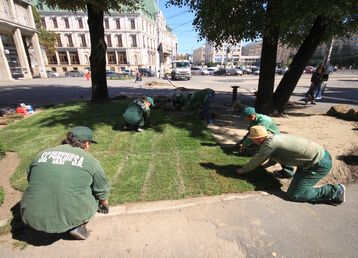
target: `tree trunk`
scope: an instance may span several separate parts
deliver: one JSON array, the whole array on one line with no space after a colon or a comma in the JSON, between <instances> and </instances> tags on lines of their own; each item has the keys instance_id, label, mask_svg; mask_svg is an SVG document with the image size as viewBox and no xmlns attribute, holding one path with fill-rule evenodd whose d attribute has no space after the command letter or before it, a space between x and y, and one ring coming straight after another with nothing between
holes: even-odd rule
<instances>
[{"instance_id":1,"label":"tree trunk","mask_svg":"<svg viewBox=\"0 0 358 258\"><path fill-rule=\"evenodd\" d=\"M313 55L317 47L321 42L327 28L327 24L321 16L318 16L309 34L300 47L298 51L294 57L288 71L284 75L277 88L274 95L274 101L275 109L281 113L284 111L285 106L288 102L290 97L296 86L298 81L303 73L305 67Z\"/></svg>"},{"instance_id":2,"label":"tree trunk","mask_svg":"<svg viewBox=\"0 0 358 258\"><path fill-rule=\"evenodd\" d=\"M91 69L92 91L92 101L102 101L108 99L108 92L106 76L106 51L107 47L104 38L104 29L103 22L104 12L98 8L89 3L88 5L87 3L89 32L90 32L91 48L90 63Z\"/></svg>"},{"instance_id":3,"label":"tree trunk","mask_svg":"<svg viewBox=\"0 0 358 258\"><path fill-rule=\"evenodd\" d=\"M279 9L279 1L271 1L268 7L266 15L267 22L263 38L262 48L261 55L260 74L255 106L257 111L260 113L268 114L273 111L273 95L275 76L275 72L277 52L278 43L279 35L279 27L276 25L275 18Z\"/></svg>"}]
</instances>

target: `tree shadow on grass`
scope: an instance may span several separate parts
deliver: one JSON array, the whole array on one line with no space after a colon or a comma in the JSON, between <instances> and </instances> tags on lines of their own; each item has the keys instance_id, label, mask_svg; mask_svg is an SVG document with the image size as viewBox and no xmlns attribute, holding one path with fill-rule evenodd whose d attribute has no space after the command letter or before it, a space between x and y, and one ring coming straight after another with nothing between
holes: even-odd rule
<instances>
[{"instance_id":1,"label":"tree shadow on grass","mask_svg":"<svg viewBox=\"0 0 358 258\"><path fill-rule=\"evenodd\" d=\"M45 246L50 245L57 241L62 239L65 240L72 240L67 233L55 234L51 234L35 230L25 225L22 221L20 213L20 202L19 202L11 208L12 215L12 219L10 223L11 229L11 234L13 239L24 242L31 245L36 246Z\"/></svg>"}]
</instances>

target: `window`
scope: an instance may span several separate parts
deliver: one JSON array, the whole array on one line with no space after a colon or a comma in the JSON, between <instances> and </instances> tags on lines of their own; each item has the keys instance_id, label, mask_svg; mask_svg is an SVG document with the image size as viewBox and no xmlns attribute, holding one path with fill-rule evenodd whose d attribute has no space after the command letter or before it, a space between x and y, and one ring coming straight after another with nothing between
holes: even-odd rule
<instances>
[{"instance_id":1,"label":"window","mask_svg":"<svg viewBox=\"0 0 358 258\"><path fill-rule=\"evenodd\" d=\"M54 28L58 28L57 18L55 17L50 18L52 19L53 24Z\"/></svg>"},{"instance_id":2,"label":"window","mask_svg":"<svg viewBox=\"0 0 358 258\"><path fill-rule=\"evenodd\" d=\"M78 54L77 52L69 52L71 63L72 64L80 64Z\"/></svg>"},{"instance_id":3,"label":"window","mask_svg":"<svg viewBox=\"0 0 358 258\"><path fill-rule=\"evenodd\" d=\"M134 31L135 27L135 19L130 19L131 26L131 30L132 28Z\"/></svg>"},{"instance_id":4,"label":"window","mask_svg":"<svg viewBox=\"0 0 358 258\"><path fill-rule=\"evenodd\" d=\"M121 28L120 23L120 19L118 19L120 18L116 19L116 28L119 29Z\"/></svg>"},{"instance_id":5,"label":"window","mask_svg":"<svg viewBox=\"0 0 358 258\"><path fill-rule=\"evenodd\" d=\"M62 67L63 71L63 72L67 72L67 67Z\"/></svg>"},{"instance_id":6,"label":"window","mask_svg":"<svg viewBox=\"0 0 358 258\"><path fill-rule=\"evenodd\" d=\"M56 34L56 37L57 47L62 47L62 43L60 34Z\"/></svg>"},{"instance_id":7,"label":"window","mask_svg":"<svg viewBox=\"0 0 358 258\"><path fill-rule=\"evenodd\" d=\"M68 60L67 53L63 51L59 51L58 53L59 55L60 63L63 64L68 64Z\"/></svg>"},{"instance_id":8,"label":"window","mask_svg":"<svg viewBox=\"0 0 358 258\"><path fill-rule=\"evenodd\" d=\"M87 47L87 44L85 34L80 34L81 43L81 47Z\"/></svg>"},{"instance_id":9,"label":"window","mask_svg":"<svg viewBox=\"0 0 358 258\"><path fill-rule=\"evenodd\" d=\"M122 36L123 35L119 35L115 36L117 37L117 47L123 47Z\"/></svg>"},{"instance_id":10,"label":"window","mask_svg":"<svg viewBox=\"0 0 358 258\"><path fill-rule=\"evenodd\" d=\"M67 34L66 36L68 41L68 47L74 47L73 43L72 36L71 34Z\"/></svg>"},{"instance_id":11,"label":"window","mask_svg":"<svg viewBox=\"0 0 358 258\"><path fill-rule=\"evenodd\" d=\"M62 18L64 19L65 25L66 28L70 28L69 23L69 21L67 17Z\"/></svg>"},{"instance_id":12,"label":"window","mask_svg":"<svg viewBox=\"0 0 358 258\"><path fill-rule=\"evenodd\" d=\"M48 64L58 64L58 62L55 54L51 54L47 53Z\"/></svg>"},{"instance_id":13,"label":"window","mask_svg":"<svg viewBox=\"0 0 358 258\"><path fill-rule=\"evenodd\" d=\"M104 21L105 23L105 28L108 29L109 29L109 19L107 18L106 17Z\"/></svg>"},{"instance_id":14,"label":"window","mask_svg":"<svg viewBox=\"0 0 358 258\"><path fill-rule=\"evenodd\" d=\"M54 67L53 67L50 69L54 72L57 72L57 69Z\"/></svg>"},{"instance_id":15,"label":"window","mask_svg":"<svg viewBox=\"0 0 358 258\"><path fill-rule=\"evenodd\" d=\"M83 21L81 17L79 17L78 19L77 17L79 28L82 29L84 28L83 23Z\"/></svg>"},{"instance_id":16,"label":"window","mask_svg":"<svg viewBox=\"0 0 358 258\"><path fill-rule=\"evenodd\" d=\"M136 35L130 35L132 43L131 41L131 47L137 47L137 42Z\"/></svg>"},{"instance_id":17,"label":"window","mask_svg":"<svg viewBox=\"0 0 358 258\"><path fill-rule=\"evenodd\" d=\"M118 58L119 64L127 64L127 61L126 52L118 52Z\"/></svg>"},{"instance_id":18,"label":"window","mask_svg":"<svg viewBox=\"0 0 358 258\"><path fill-rule=\"evenodd\" d=\"M41 25L45 30L46 28L46 22L44 17L42 17L41 20Z\"/></svg>"},{"instance_id":19,"label":"window","mask_svg":"<svg viewBox=\"0 0 358 258\"><path fill-rule=\"evenodd\" d=\"M106 35L107 42L107 46L110 47L112 47L111 35Z\"/></svg>"},{"instance_id":20,"label":"window","mask_svg":"<svg viewBox=\"0 0 358 258\"><path fill-rule=\"evenodd\" d=\"M145 37L143 35L143 47L146 48Z\"/></svg>"},{"instance_id":21,"label":"window","mask_svg":"<svg viewBox=\"0 0 358 258\"><path fill-rule=\"evenodd\" d=\"M108 64L116 64L116 53L114 52L109 52L107 53L108 59Z\"/></svg>"}]
</instances>

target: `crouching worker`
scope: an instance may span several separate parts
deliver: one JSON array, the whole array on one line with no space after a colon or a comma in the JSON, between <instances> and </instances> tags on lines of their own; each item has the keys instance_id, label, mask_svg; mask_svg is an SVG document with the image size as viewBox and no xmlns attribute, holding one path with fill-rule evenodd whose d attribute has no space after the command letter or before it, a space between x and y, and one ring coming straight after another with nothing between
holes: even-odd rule
<instances>
[{"instance_id":1,"label":"crouching worker","mask_svg":"<svg viewBox=\"0 0 358 258\"><path fill-rule=\"evenodd\" d=\"M140 132L144 129L141 128L149 124L150 114L151 107L154 107L154 101L151 97L143 96L143 97L136 99L131 103L130 103L123 114L123 118L125 122L123 129L130 130L134 130Z\"/></svg>"},{"instance_id":2,"label":"crouching worker","mask_svg":"<svg viewBox=\"0 0 358 258\"><path fill-rule=\"evenodd\" d=\"M28 180L28 186L22 197L21 204L21 216L24 223L34 229L48 233L62 233L67 232L74 238L80 240L85 239L90 235L85 226L89 220L97 211L103 213L108 213L109 209L108 201L109 191L109 186L103 170L99 162L88 152L92 143L96 143L93 139L93 135L92 130L87 127L74 127L68 134L62 145L44 150L37 155L30 165L27 176Z\"/></svg>"},{"instance_id":3,"label":"crouching worker","mask_svg":"<svg viewBox=\"0 0 358 258\"><path fill-rule=\"evenodd\" d=\"M272 134L280 134L280 130L272 118L268 116L262 114L256 113L255 108L251 107L244 107L242 114L249 122L248 131L253 126L259 125L265 127L266 130ZM258 151L259 147L248 137L249 131L244 137L237 145L239 148L241 154L251 156L255 154ZM281 178L289 178L293 176L294 172L294 167L281 164L283 170L275 171L274 176Z\"/></svg>"},{"instance_id":4,"label":"crouching worker","mask_svg":"<svg viewBox=\"0 0 358 258\"><path fill-rule=\"evenodd\" d=\"M327 184L320 187L314 187L318 181L327 175L330 171L332 167L332 162L331 157L328 151L318 144L301 137L285 134L278 134L272 135L262 126L252 126L250 130L248 137L256 144L260 146L259 150L251 160L244 167L237 169L237 174L243 174L251 171L260 166L266 159L271 159L288 166L297 166L297 170L287 191L288 197L293 201L297 201L315 203L327 203L337 205L345 202L345 186L342 184Z\"/></svg>"},{"instance_id":5,"label":"crouching worker","mask_svg":"<svg viewBox=\"0 0 358 258\"><path fill-rule=\"evenodd\" d=\"M196 91L190 96L184 108L185 110L194 111L198 111L199 113L199 117L200 119L206 121L210 125L213 121L213 115L211 109L211 105L214 99L215 95L215 91L211 89L207 88L202 90Z\"/></svg>"}]
</instances>

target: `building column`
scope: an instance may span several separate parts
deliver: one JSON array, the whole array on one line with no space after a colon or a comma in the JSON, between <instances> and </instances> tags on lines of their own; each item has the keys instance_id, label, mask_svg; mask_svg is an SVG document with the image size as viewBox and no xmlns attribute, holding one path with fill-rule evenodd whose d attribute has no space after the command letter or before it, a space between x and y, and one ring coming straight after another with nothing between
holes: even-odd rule
<instances>
[{"instance_id":1,"label":"building column","mask_svg":"<svg viewBox=\"0 0 358 258\"><path fill-rule=\"evenodd\" d=\"M66 51L66 53L68 61L68 65L71 65L71 59L70 58L69 51Z\"/></svg>"},{"instance_id":2,"label":"building column","mask_svg":"<svg viewBox=\"0 0 358 258\"><path fill-rule=\"evenodd\" d=\"M5 80L13 80L7 58L5 55L5 50L2 41L1 36L0 39L0 81Z\"/></svg>"},{"instance_id":3,"label":"building column","mask_svg":"<svg viewBox=\"0 0 358 258\"><path fill-rule=\"evenodd\" d=\"M58 52L59 51L55 50L55 54L57 62L57 66L60 67L61 63Z\"/></svg>"},{"instance_id":4,"label":"building column","mask_svg":"<svg viewBox=\"0 0 358 258\"><path fill-rule=\"evenodd\" d=\"M31 27L36 28L36 27L33 15L32 9L32 5L28 5L28 11L31 25L30 23L30 25Z\"/></svg>"},{"instance_id":5,"label":"building column","mask_svg":"<svg viewBox=\"0 0 358 258\"><path fill-rule=\"evenodd\" d=\"M36 32L31 39L32 44L34 51L35 57L37 61L37 64L39 67L40 78L47 78L47 75L44 60L39 42L38 34Z\"/></svg>"},{"instance_id":6,"label":"building column","mask_svg":"<svg viewBox=\"0 0 358 258\"><path fill-rule=\"evenodd\" d=\"M19 28L18 27L13 35L13 36L16 47L17 52L20 64L21 64L21 68L24 68L24 78L27 79L32 79L31 71L30 68L26 54L25 49L25 48L22 37L21 32Z\"/></svg>"},{"instance_id":7,"label":"building column","mask_svg":"<svg viewBox=\"0 0 358 258\"><path fill-rule=\"evenodd\" d=\"M17 18L16 11L15 7L14 0L9 0L10 8L12 10L10 10L12 17L15 22L17 22Z\"/></svg>"}]
</instances>

